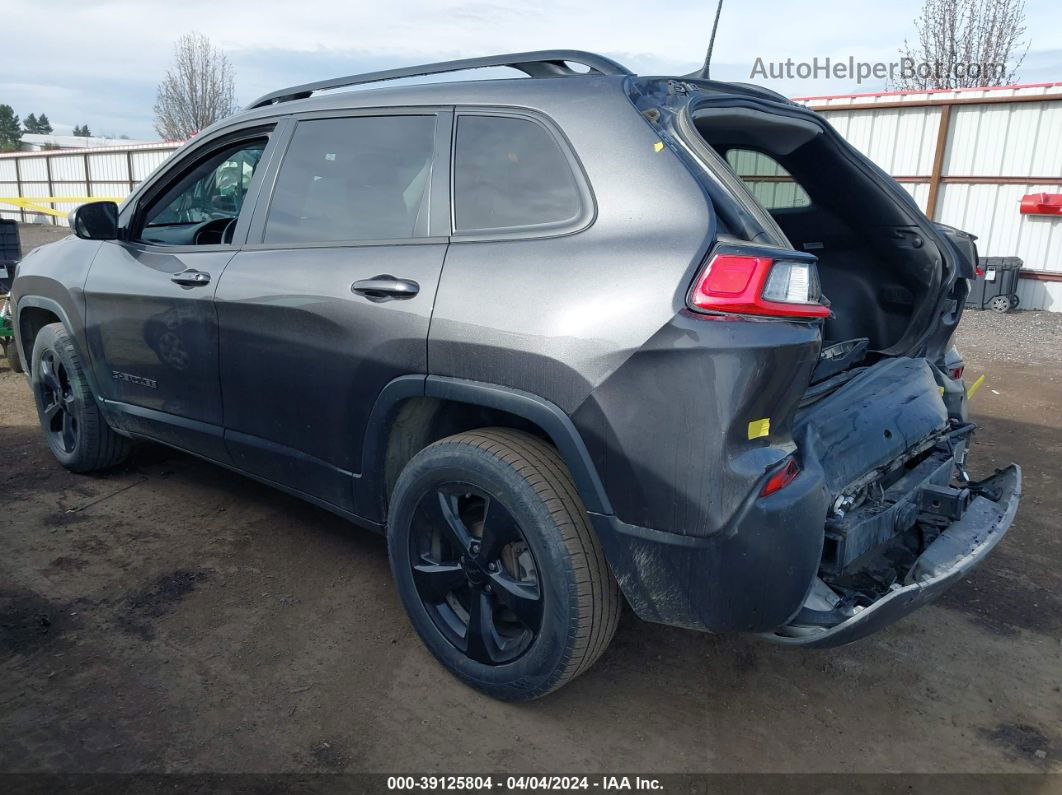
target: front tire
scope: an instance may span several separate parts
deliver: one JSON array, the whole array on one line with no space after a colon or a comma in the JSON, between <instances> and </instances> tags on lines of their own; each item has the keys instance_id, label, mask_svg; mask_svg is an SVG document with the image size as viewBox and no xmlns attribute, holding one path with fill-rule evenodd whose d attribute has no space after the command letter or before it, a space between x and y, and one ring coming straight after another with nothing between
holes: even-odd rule
<instances>
[{"instance_id":1,"label":"front tire","mask_svg":"<svg viewBox=\"0 0 1062 795\"><path fill-rule=\"evenodd\" d=\"M615 631L620 612L620 595L566 466L552 446L525 432L491 427L448 437L422 450L405 466L393 493L388 531L389 555L400 595L416 631L433 655L462 681L500 700L521 701L542 697L588 669L606 648Z\"/></svg>"},{"instance_id":2,"label":"front tire","mask_svg":"<svg viewBox=\"0 0 1062 795\"><path fill-rule=\"evenodd\" d=\"M49 447L59 462L70 471L83 473L111 467L125 459L130 449L130 441L112 431L101 414L85 377L80 357L67 330L60 322L44 326L35 337L32 355L30 380L40 423Z\"/></svg>"}]
</instances>

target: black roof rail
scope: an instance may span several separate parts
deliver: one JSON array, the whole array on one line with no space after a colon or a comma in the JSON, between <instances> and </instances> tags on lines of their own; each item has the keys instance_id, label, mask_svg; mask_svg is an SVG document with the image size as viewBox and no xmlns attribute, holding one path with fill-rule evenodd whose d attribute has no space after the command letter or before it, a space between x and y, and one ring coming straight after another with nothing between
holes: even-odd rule
<instances>
[{"instance_id":1,"label":"black roof rail","mask_svg":"<svg viewBox=\"0 0 1062 795\"><path fill-rule=\"evenodd\" d=\"M583 65L589 68L589 74L602 75L629 75L633 73L620 64L604 56L579 50L545 50L539 51L498 55L449 61L373 72L329 79L283 89L260 97L248 106L248 110L286 101L307 98L317 91L333 89L384 81L490 67L508 66L523 72L530 77L550 77L569 76L583 74L568 67L569 62Z\"/></svg>"}]
</instances>

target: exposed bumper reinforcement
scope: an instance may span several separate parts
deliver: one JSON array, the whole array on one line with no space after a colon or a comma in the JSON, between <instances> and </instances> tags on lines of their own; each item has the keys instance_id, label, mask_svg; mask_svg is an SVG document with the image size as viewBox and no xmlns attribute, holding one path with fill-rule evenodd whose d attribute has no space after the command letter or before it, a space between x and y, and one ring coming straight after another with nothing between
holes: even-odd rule
<instances>
[{"instance_id":1,"label":"exposed bumper reinforcement","mask_svg":"<svg viewBox=\"0 0 1062 795\"><path fill-rule=\"evenodd\" d=\"M907 584L897 587L877 601L833 627L785 626L763 636L780 644L823 648L849 643L879 630L936 598L981 562L1003 537L1013 521L1021 497L1021 469L1013 464L994 475L970 487L981 494L971 501L963 517L949 526L918 558L907 577Z\"/></svg>"}]
</instances>

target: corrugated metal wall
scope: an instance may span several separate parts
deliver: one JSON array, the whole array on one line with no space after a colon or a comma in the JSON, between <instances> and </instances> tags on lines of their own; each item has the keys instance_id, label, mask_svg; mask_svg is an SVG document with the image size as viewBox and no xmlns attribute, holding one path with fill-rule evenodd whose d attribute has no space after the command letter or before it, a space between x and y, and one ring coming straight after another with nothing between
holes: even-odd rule
<instances>
[{"instance_id":1,"label":"corrugated metal wall","mask_svg":"<svg viewBox=\"0 0 1062 795\"><path fill-rule=\"evenodd\" d=\"M49 152L0 154L0 197L44 198L79 197L123 198L178 148L178 144L167 143L100 149L61 150ZM12 218L29 222L66 224L66 219L28 211L21 211L0 203L0 218ZM47 205L65 214L81 202L59 202Z\"/></svg>"},{"instance_id":2,"label":"corrugated metal wall","mask_svg":"<svg viewBox=\"0 0 1062 795\"><path fill-rule=\"evenodd\" d=\"M1062 275L1062 217L1020 215L1020 199L1028 193L1062 193L1062 83L1035 86L905 94L887 94L808 98L798 100L819 110L847 140L895 178L934 219L978 235L979 252L986 256L1017 256L1023 259L1025 271ZM1062 311L1062 281L1045 281L1028 278L1020 280L1019 295L1023 307ZM928 207L942 113L949 104L949 112L934 207Z\"/></svg>"}]
</instances>

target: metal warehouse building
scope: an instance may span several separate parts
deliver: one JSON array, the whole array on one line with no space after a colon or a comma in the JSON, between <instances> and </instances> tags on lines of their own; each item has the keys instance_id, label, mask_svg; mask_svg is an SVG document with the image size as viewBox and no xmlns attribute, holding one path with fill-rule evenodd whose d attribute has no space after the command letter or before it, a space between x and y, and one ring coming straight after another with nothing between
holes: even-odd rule
<instances>
[{"instance_id":1,"label":"metal warehouse building","mask_svg":"<svg viewBox=\"0 0 1062 795\"><path fill-rule=\"evenodd\" d=\"M1062 214L1020 214L1022 197L1031 194L1062 194L1062 83L913 93L908 92L800 98L796 100L822 113L851 143L902 184L931 218L978 235L978 246L981 256L1019 256L1024 262L1018 292L1023 308L1062 311Z\"/></svg>"},{"instance_id":2,"label":"metal warehouse building","mask_svg":"<svg viewBox=\"0 0 1062 795\"><path fill-rule=\"evenodd\" d=\"M1062 214L1020 214L1021 199L1030 194L1062 195L1062 83L992 88L811 97L797 99L821 113L854 145L903 185L932 219L978 234L982 256L1019 256L1024 262L1018 293L1023 308L1062 311ZM65 214L79 202L62 202L61 198L122 198L177 148L176 144L162 143L118 148L0 154L0 217L65 224ZM734 163L742 175L759 177L754 189L759 196L793 189L776 172L759 174L743 170L744 163ZM20 206L2 203L5 198L23 198Z\"/></svg>"}]
</instances>

